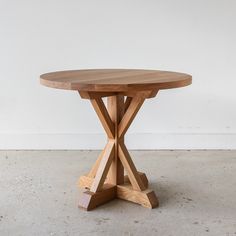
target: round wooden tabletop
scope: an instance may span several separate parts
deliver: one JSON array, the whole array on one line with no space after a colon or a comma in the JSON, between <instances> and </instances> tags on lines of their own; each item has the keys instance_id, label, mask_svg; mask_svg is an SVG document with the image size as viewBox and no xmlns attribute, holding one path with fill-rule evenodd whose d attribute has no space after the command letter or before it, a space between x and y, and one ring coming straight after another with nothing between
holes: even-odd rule
<instances>
[{"instance_id":1,"label":"round wooden tabletop","mask_svg":"<svg viewBox=\"0 0 236 236\"><path fill-rule=\"evenodd\" d=\"M40 76L40 80L41 84L49 87L63 89L83 91L111 92L134 91L140 90L159 89L163 89L176 88L186 86L191 84L192 80L191 75L176 72L153 70L129 69L90 69L88 70L80 70L62 71L47 73Z\"/></svg>"}]
</instances>

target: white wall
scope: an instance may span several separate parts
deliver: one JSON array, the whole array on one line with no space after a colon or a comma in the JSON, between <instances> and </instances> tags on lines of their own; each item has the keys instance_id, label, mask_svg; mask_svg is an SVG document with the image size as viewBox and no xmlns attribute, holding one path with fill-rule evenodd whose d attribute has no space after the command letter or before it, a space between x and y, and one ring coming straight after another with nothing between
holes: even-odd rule
<instances>
[{"instance_id":1,"label":"white wall","mask_svg":"<svg viewBox=\"0 0 236 236\"><path fill-rule=\"evenodd\" d=\"M236 148L236 0L230 0L135 0L103 0L97 1L83 0L0 0L0 149L60 149L103 148L106 139L102 128L89 102L80 98L77 92L51 89L39 85L39 75L46 72L60 70L90 68L138 68L172 70L193 74L193 86L178 89L161 91L157 97L146 102L130 129L127 137L128 147L134 148Z\"/></svg>"}]
</instances>

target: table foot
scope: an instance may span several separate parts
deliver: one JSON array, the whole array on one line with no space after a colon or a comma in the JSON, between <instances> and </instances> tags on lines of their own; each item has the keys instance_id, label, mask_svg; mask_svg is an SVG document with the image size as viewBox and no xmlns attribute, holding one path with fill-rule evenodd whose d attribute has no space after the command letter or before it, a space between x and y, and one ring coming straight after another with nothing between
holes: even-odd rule
<instances>
[{"instance_id":1,"label":"table foot","mask_svg":"<svg viewBox=\"0 0 236 236\"><path fill-rule=\"evenodd\" d=\"M96 193L91 192L90 189L94 180L95 179L86 175L80 177L78 183L78 187L85 189L80 196L79 203L79 207L80 207L89 211L115 198L117 198L133 202L141 205L148 208L154 208L158 206L158 200L153 190L148 189L148 180L145 173L139 172L138 173L145 187L145 191L140 191L134 190L131 184L127 175L124 176L124 184L115 186L108 183L109 179L106 179L102 190Z\"/></svg>"},{"instance_id":2,"label":"table foot","mask_svg":"<svg viewBox=\"0 0 236 236\"><path fill-rule=\"evenodd\" d=\"M152 208L158 207L159 203L157 198L153 190L147 189L143 191L141 191L133 190L132 185L130 184L125 184L123 185L117 185L117 190L116 194L117 198L129 201L142 205L143 207Z\"/></svg>"},{"instance_id":3,"label":"table foot","mask_svg":"<svg viewBox=\"0 0 236 236\"><path fill-rule=\"evenodd\" d=\"M92 184L94 180L94 178L89 176L90 175L85 175L80 177L78 183L77 182L78 188L90 189ZM145 173L139 172L138 173L145 187L146 190L148 187L148 180ZM130 184L130 181L127 174L126 176L125 174L124 179L124 183L126 184ZM110 180L106 179L105 182L105 183L109 183L108 181Z\"/></svg>"},{"instance_id":4,"label":"table foot","mask_svg":"<svg viewBox=\"0 0 236 236\"><path fill-rule=\"evenodd\" d=\"M89 211L99 206L112 200L116 198L116 186L107 184L104 184L103 188L99 191L95 193L92 192L88 190L83 191L80 195L79 200L79 207Z\"/></svg>"}]
</instances>

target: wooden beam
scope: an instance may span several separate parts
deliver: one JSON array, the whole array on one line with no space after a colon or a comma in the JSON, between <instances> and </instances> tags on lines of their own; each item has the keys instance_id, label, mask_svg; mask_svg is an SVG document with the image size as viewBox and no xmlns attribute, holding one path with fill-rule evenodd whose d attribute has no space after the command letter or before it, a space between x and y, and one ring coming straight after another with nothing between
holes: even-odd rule
<instances>
[{"instance_id":1,"label":"wooden beam","mask_svg":"<svg viewBox=\"0 0 236 236\"><path fill-rule=\"evenodd\" d=\"M136 115L143 103L145 99L141 97L135 96L137 97L133 97L128 108L125 113L119 125L118 130L118 134L119 138L123 137Z\"/></svg>"},{"instance_id":2,"label":"wooden beam","mask_svg":"<svg viewBox=\"0 0 236 236\"><path fill-rule=\"evenodd\" d=\"M101 98L95 98L97 99L92 99L90 100L101 122L109 138L114 138L115 134L114 132L114 128L115 128L113 123L105 106Z\"/></svg>"},{"instance_id":3,"label":"wooden beam","mask_svg":"<svg viewBox=\"0 0 236 236\"><path fill-rule=\"evenodd\" d=\"M126 112L132 100L132 97L128 97L127 95L125 102L125 112Z\"/></svg>"},{"instance_id":4,"label":"wooden beam","mask_svg":"<svg viewBox=\"0 0 236 236\"><path fill-rule=\"evenodd\" d=\"M78 91L81 97L81 98L86 99L94 99L99 98L113 96L117 94L114 92L92 92L82 91Z\"/></svg>"},{"instance_id":5,"label":"wooden beam","mask_svg":"<svg viewBox=\"0 0 236 236\"><path fill-rule=\"evenodd\" d=\"M78 182L77 184L78 188L81 188L90 189L92 184L94 180L94 178L87 175L85 175L80 177ZM146 173L138 172L138 174L139 174L142 181L145 187L146 190L148 187L148 180L145 174ZM130 184L130 181L127 175L125 176L124 177L124 183L126 184ZM109 179L105 179L104 185L105 184L110 184L109 181Z\"/></svg>"},{"instance_id":6,"label":"wooden beam","mask_svg":"<svg viewBox=\"0 0 236 236\"><path fill-rule=\"evenodd\" d=\"M155 194L153 190L148 189L143 191L138 191L134 190L130 184L126 184L122 185L117 185L117 198L118 198L140 204L141 205L148 208L153 208L158 207L159 204L158 199Z\"/></svg>"},{"instance_id":7,"label":"wooden beam","mask_svg":"<svg viewBox=\"0 0 236 236\"><path fill-rule=\"evenodd\" d=\"M124 137L123 139L119 139L118 136L118 125L124 114L124 96L120 95L109 97L107 99L107 106L109 114L113 123L114 123L115 129L115 144L114 157L112 161L112 163L107 176L109 183L117 185L118 184L123 184L124 182L124 168L118 156L118 143L124 141Z\"/></svg>"},{"instance_id":8,"label":"wooden beam","mask_svg":"<svg viewBox=\"0 0 236 236\"><path fill-rule=\"evenodd\" d=\"M133 162L129 154L129 153L124 144L119 144L118 154L121 161L123 165L126 170L130 181L134 189L134 190L138 190L141 191L145 190L145 187L141 179Z\"/></svg>"},{"instance_id":9,"label":"wooden beam","mask_svg":"<svg viewBox=\"0 0 236 236\"><path fill-rule=\"evenodd\" d=\"M121 94L128 97L134 97L138 96L144 98L151 98L155 97L159 90L157 89L152 89L152 90L136 91L129 91L119 93Z\"/></svg>"},{"instance_id":10,"label":"wooden beam","mask_svg":"<svg viewBox=\"0 0 236 236\"><path fill-rule=\"evenodd\" d=\"M104 183L106 177L114 156L114 141L110 139L105 148L104 154L98 167L97 172L91 187L90 191L95 193L101 189Z\"/></svg>"}]
</instances>

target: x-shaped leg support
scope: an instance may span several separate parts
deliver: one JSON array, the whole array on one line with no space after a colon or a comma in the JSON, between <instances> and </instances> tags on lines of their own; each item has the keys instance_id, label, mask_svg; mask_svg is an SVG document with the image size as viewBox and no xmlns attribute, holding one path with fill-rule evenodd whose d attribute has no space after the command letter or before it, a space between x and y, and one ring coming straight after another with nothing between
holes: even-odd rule
<instances>
[{"instance_id":1,"label":"x-shaped leg support","mask_svg":"<svg viewBox=\"0 0 236 236\"><path fill-rule=\"evenodd\" d=\"M151 208L158 206L158 200L154 192L148 188L148 181L144 173L138 172L124 143L124 136L146 98L154 97L158 91L141 91L134 94L132 93L113 93L85 92L79 92L82 98L90 99L91 102L108 136L108 141L104 149L99 156L91 170L87 175L80 177L78 184L80 188L86 189L81 195L79 199L79 207L85 208L86 210L90 210L115 198L119 198L140 204L146 207ZM108 97L108 103L106 107L101 97ZM124 168L128 175L124 176ZM127 96L126 100L124 102L124 96Z\"/></svg>"}]
</instances>

